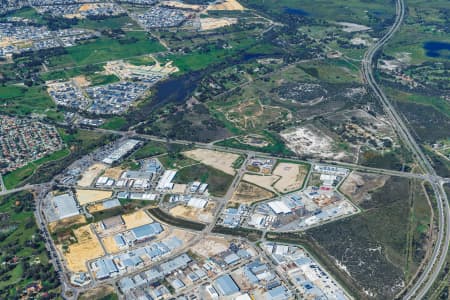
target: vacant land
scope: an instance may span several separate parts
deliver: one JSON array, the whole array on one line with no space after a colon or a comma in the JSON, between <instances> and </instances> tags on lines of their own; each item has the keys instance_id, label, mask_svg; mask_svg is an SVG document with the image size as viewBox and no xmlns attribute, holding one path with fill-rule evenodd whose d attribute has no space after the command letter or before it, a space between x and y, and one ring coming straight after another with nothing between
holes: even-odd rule
<instances>
[{"instance_id":1,"label":"vacant land","mask_svg":"<svg viewBox=\"0 0 450 300\"><path fill-rule=\"evenodd\" d=\"M82 175L81 179L77 182L78 186L84 187L88 187L93 183L94 179L98 176L106 169L106 165L100 163L96 163L88 168Z\"/></svg>"},{"instance_id":2,"label":"vacant land","mask_svg":"<svg viewBox=\"0 0 450 300\"><path fill-rule=\"evenodd\" d=\"M233 176L203 164L196 164L184 168L179 171L176 175L174 179L174 183L188 183L194 181L198 181L208 184L208 190L211 195L216 196L221 196L225 195L233 179Z\"/></svg>"},{"instance_id":3,"label":"vacant land","mask_svg":"<svg viewBox=\"0 0 450 300\"><path fill-rule=\"evenodd\" d=\"M424 227L426 233L428 221L423 224L414 222L410 223L412 219L424 220L431 211L426 209L427 201L422 190L416 187L421 184L404 178L392 177L387 180L383 186L372 193L371 200L359 203L364 211L360 214L318 227L307 231L307 235L315 240L336 262L340 268L348 272L358 283L360 288L371 293L375 299L392 298L399 291L406 280L412 274L423 257L423 250L427 243L426 237L414 233ZM411 204L419 209L411 210ZM411 231L414 237L409 236Z\"/></svg>"},{"instance_id":4,"label":"vacant land","mask_svg":"<svg viewBox=\"0 0 450 300\"><path fill-rule=\"evenodd\" d=\"M85 224L87 223L84 215L79 215L67 218L53 222L49 223L48 226L50 232L54 232L60 229L67 228L69 228L76 225Z\"/></svg>"},{"instance_id":5,"label":"vacant land","mask_svg":"<svg viewBox=\"0 0 450 300\"><path fill-rule=\"evenodd\" d=\"M214 256L222 252L227 250L229 247L229 242L223 238L219 237L208 237L203 239L198 243L197 243L193 246L191 250L197 254L205 258L209 258Z\"/></svg>"},{"instance_id":6,"label":"vacant land","mask_svg":"<svg viewBox=\"0 0 450 300\"><path fill-rule=\"evenodd\" d=\"M366 201L370 201L372 197L372 192L384 186L384 185L389 178L390 177L386 175L370 174L371 173L352 172L344 181L340 188L341 192L347 196L351 200L356 204L359 204Z\"/></svg>"},{"instance_id":7,"label":"vacant land","mask_svg":"<svg viewBox=\"0 0 450 300\"><path fill-rule=\"evenodd\" d=\"M238 1L234 0L224 0L224 1L209 5L207 9L208 10L214 11L215 10L231 10L231 11L235 10L240 11L244 10L244 8Z\"/></svg>"},{"instance_id":8,"label":"vacant land","mask_svg":"<svg viewBox=\"0 0 450 300\"><path fill-rule=\"evenodd\" d=\"M114 180L118 180L123 172L126 171L121 167L112 167L114 168L110 168L106 169L104 173L103 172L103 176L114 179Z\"/></svg>"},{"instance_id":9,"label":"vacant land","mask_svg":"<svg viewBox=\"0 0 450 300\"><path fill-rule=\"evenodd\" d=\"M8 86L0 86L0 104L2 108L2 113L13 115L18 115L20 116L29 115L33 113L46 114L49 116L56 116L56 106L50 97L46 92L45 88L39 86L27 87L23 85L12 85ZM58 120L62 120L60 115Z\"/></svg>"},{"instance_id":10,"label":"vacant land","mask_svg":"<svg viewBox=\"0 0 450 300\"><path fill-rule=\"evenodd\" d=\"M230 200L230 204L235 203L251 205L252 203L263 200L272 198L275 194L265 189L250 183L243 181L241 181L238 186Z\"/></svg>"},{"instance_id":11,"label":"vacant land","mask_svg":"<svg viewBox=\"0 0 450 300\"><path fill-rule=\"evenodd\" d=\"M81 293L79 299L82 300L100 299L101 300L117 300L118 298L116 294L115 295L115 290L113 286L109 285L103 285L97 288L90 288L88 291Z\"/></svg>"},{"instance_id":12,"label":"vacant land","mask_svg":"<svg viewBox=\"0 0 450 300\"><path fill-rule=\"evenodd\" d=\"M199 209L187 206L181 205L179 205L171 209L170 210L170 214L174 216L174 217L178 217L183 219L192 220L198 222L205 223L209 223L213 220L214 216L213 216L212 212L214 209L214 203L209 203L208 206L203 209Z\"/></svg>"},{"instance_id":13,"label":"vacant land","mask_svg":"<svg viewBox=\"0 0 450 300\"><path fill-rule=\"evenodd\" d=\"M279 176L271 175L266 175L268 176L262 175L246 174L243 176L243 180L254 184L272 192L277 193L277 192L273 186L279 179L280 178Z\"/></svg>"},{"instance_id":14,"label":"vacant land","mask_svg":"<svg viewBox=\"0 0 450 300\"><path fill-rule=\"evenodd\" d=\"M95 235L92 230L89 224L84 226L74 230L73 232L77 242L72 244L68 246L67 251L63 252L65 258L67 262L67 267L73 272L88 272L86 264L89 260L105 255L99 241Z\"/></svg>"},{"instance_id":15,"label":"vacant land","mask_svg":"<svg viewBox=\"0 0 450 300\"><path fill-rule=\"evenodd\" d=\"M111 60L121 59L165 50L157 41L149 39L147 33L138 31L127 31L123 39L117 39L106 37L102 37L94 41L72 47L67 48L67 53L59 56L52 57L49 62L49 66L57 68L66 67L81 66L99 63Z\"/></svg>"},{"instance_id":16,"label":"vacant land","mask_svg":"<svg viewBox=\"0 0 450 300\"><path fill-rule=\"evenodd\" d=\"M94 190L84 189L77 189L76 192L77 199L80 205L84 205L111 198L113 192L109 191Z\"/></svg>"},{"instance_id":17,"label":"vacant land","mask_svg":"<svg viewBox=\"0 0 450 300\"><path fill-rule=\"evenodd\" d=\"M286 193L300 189L302 187L308 173L309 169L307 165L297 164L294 163L280 162L273 171L273 175L280 176L280 179L274 184L274 188L283 193Z\"/></svg>"},{"instance_id":18,"label":"vacant land","mask_svg":"<svg viewBox=\"0 0 450 300\"><path fill-rule=\"evenodd\" d=\"M235 171L233 167L233 163L239 158L239 155L231 153L225 152L221 152L212 150L204 149L196 149L187 151L182 154L194 160L196 160L206 165L210 166L230 175L234 175Z\"/></svg>"},{"instance_id":19,"label":"vacant land","mask_svg":"<svg viewBox=\"0 0 450 300\"><path fill-rule=\"evenodd\" d=\"M122 217L125 223L125 225L128 230L134 228L147 224L151 223L154 221L150 217L145 211L141 210L140 210L133 213L122 215Z\"/></svg>"}]
</instances>

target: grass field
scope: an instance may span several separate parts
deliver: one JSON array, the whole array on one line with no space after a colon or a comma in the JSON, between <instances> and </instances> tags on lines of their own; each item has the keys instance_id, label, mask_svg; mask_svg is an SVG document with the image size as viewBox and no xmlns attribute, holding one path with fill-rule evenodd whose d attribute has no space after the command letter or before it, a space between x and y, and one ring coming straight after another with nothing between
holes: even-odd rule
<instances>
[{"instance_id":1,"label":"grass field","mask_svg":"<svg viewBox=\"0 0 450 300\"><path fill-rule=\"evenodd\" d=\"M66 68L61 70L45 72L40 73L40 78L45 81L52 80L62 79L67 80L74 77L81 75L85 75L87 76L92 75L96 72L102 71L103 69L104 64L97 64L93 65L89 65L84 67L78 67Z\"/></svg>"},{"instance_id":2,"label":"grass field","mask_svg":"<svg viewBox=\"0 0 450 300\"><path fill-rule=\"evenodd\" d=\"M51 161L55 161L64 158L70 154L70 150L66 148L55 152L47 156L32 162L28 163L28 164L9 173L3 176L4 183L7 188L10 189L15 187L23 181L34 173L38 167L46 163Z\"/></svg>"},{"instance_id":3,"label":"grass field","mask_svg":"<svg viewBox=\"0 0 450 300\"><path fill-rule=\"evenodd\" d=\"M277 15L280 19L290 14L296 16L300 16L314 18L321 18L330 21L352 22L367 25L371 25L376 21L375 16L379 20L383 20L392 17L395 8L391 5L386 5L386 2L381 0L367 1L349 0L344 3L339 0L334 0L330 1L324 0L308 0L304 1L288 0L272 1L244 0L240 3L246 7L255 8L271 15Z\"/></svg>"},{"instance_id":4,"label":"grass field","mask_svg":"<svg viewBox=\"0 0 450 300\"><path fill-rule=\"evenodd\" d=\"M201 164L196 164L180 169L174 178L174 182L179 183L186 183L194 181L199 181L208 184L209 193L215 196L221 196L225 195L234 177L223 172L208 166Z\"/></svg>"},{"instance_id":5,"label":"grass field","mask_svg":"<svg viewBox=\"0 0 450 300\"><path fill-rule=\"evenodd\" d=\"M101 74L94 74L87 76L88 81L89 80L91 86L104 85L120 81L120 79L116 76L112 74L107 75Z\"/></svg>"},{"instance_id":6,"label":"grass field","mask_svg":"<svg viewBox=\"0 0 450 300\"><path fill-rule=\"evenodd\" d=\"M34 203L33 194L24 191L6 196L0 198L0 209L2 216L0 239L0 256L2 263L2 271L0 275L0 299L18 299L22 291L28 284L42 281L43 287L43 292L50 292L54 297L58 290L59 282L51 264L49 263L43 239L40 235L33 215Z\"/></svg>"},{"instance_id":7,"label":"grass field","mask_svg":"<svg viewBox=\"0 0 450 300\"><path fill-rule=\"evenodd\" d=\"M121 117L114 117L107 119L103 125L102 124L101 128L112 130L120 130L125 128L128 123L127 122L125 118Z\"/></svg>"},{"instance_id":8,"label":"grass field","mask_svg":"<svg viewBox=\"0 0 450 300\"><path fill-rule=\"evenodd\" d=\"M119 39L115 39L107 37L102 37L94 41L68 48L67 49L67 54L52 57L49 62L50 67L56 68L78 66L94 64L112 60L127 58L155 52L163 51L164 47L154 40L151 40L145 32L139 31L127 31L124 38Z\"/></svg>"},{"instance_id":9,"label":"grass field","mask_svg":"<svg viewBox=\"0 0 450 300\"><path fill-rule=\"evenodd\" d=\"M0 86L0 100L1 112L13 115L25 116L32 113L45 114L53 113L52 117L55 117L60 120L62 119L62 115L56 113L56 106L43 87L36 86L30 87L9 85L11 86Z\"/></svg>"}]
</instances>

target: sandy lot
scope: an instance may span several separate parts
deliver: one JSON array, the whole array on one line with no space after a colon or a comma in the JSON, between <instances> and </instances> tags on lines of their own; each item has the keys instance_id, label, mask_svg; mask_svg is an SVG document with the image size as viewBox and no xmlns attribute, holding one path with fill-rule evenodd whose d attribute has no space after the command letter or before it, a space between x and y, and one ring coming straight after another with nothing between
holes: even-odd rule
<instances>
[{"instance_id":1,"label":"sandy lot","mask_svg":"<svg viewBox=\"0 0 450 300\"><path fill-rule=\"evenodd\" d=\"M91 84L90 83L84 75L79 75L81 76L77 76L73 78L72 77L73 82L80 87L87 87Z\"/></svg>"},{"instance_id":2,"label":"sandy lot","mask_svg":"<svg viewBox=\"0 0 450 300\"><path fill-rule=\"evenodd\" d=\"M202 239L200 242L193 246L191 250L199 255L203 257L208 258L215 255L228 249L229 245L228 241L223 238L217 237L209 237Z\"/></svg>"},{"instance_id":3,"label":"sandy lot","mask_svg":"<svg viewBox=\"0 0 450 300\"><path fill-rule=\"evenodd\" d=\"M113 192L109 191L93 190L86 189L88 190L77 189L76 192L77 198L80 205L83 205L106 199L111 198Z\"/></svg>"},{"instance_id":4,"label":"sandy lot","mask_svg":"<svg viewBox=\"0 0 450 300\"><path fill-rule=\"evenodd\" d=\"M89 205L87 208L87 209L89 212L90 213L98 212L106 209L104 208L102 203L96 203L98 204Z\"/></svg>"},{"instance_id":5,"label":"sandy lot","mask_svg":"<svg viewBox=\"0 0 450 300\"><path fill-rule=\"evenodd\" d=\"M224 0L222 3L218 4L212 4L208 6L207 10L237 10L241 11L245 9L244 8L238 1L234 0Z\"/></svg>"},{"instance_id":6,"label":"sandy lot","mask_svg":"<svg viewBox=\"0 0 450 300\"><path fill-rule=\"evenodd\" d=\"M308 170L306 166L298 164L290 163L279 163L273 171L273 174L282 177L274 184L274 188L283 193L290 192L301 188L305 179L307 175Z\"/></svg>"},{"instance_id":7,"label":"sandy lot","mask_svg":"<svg viewBox=\"0 0 450 300\"><path fill-rule=\"evenodd\" d=\"M341 186L340 191L345 195L351 199L354 203L358 204L365 201L370 201L371 197L371 192L377 189L382 187L391 176L383 175L373 174L357 172L352 172L345 180Z\"/></svg>"},{"instance_id":8,"label":"sandy lot","mask_svg":"<svg viewBox=\"0 0 450 300\"><path fill-rule=\"evenodd\" d=\"M192 159L199 161L204 164L212 167L222 171L228 174L233 175L235 174L235 170L233 169L232 165L239 157L239 155L231 153L217 151L205 149L196 149L184 152L183 153L184 155Z\"/></svg>"},{"instance_id":9,"label":"sandy lot","mask_svg":"<svg viewBox=\"0 0 450 300\"><path fill-rule=\"evenodd\" d=\"M198 11L202 9L202 6L200 5L191 4L187 4L176 1L164 1L163 0L162 5L170 7L185 9L188 9Z\"/></svg>"},{"instance_id":10,"label":"sandy lot","mask_svg":"<svg viewBox=\"0 0 450 300\"><path fill-rule=\"evenodd\" d=\"M86 261L97 258L105 254L104 253L100 244L100 243L91 229L89 224L74 230L74 233L76 237L78 242L69 246L68 251L64 255L67 261L67 265L69 269L73 272L87 272Z\"/></svg>"},{"instance_id":11,"label":"sandy lot","mask_svg":"<svg viewBox=\"0 0 450 300\"><path fill-rule=\"evenodd\" d=\"M90 167L83 173L81 178L77 183L79 186L84 187L88 187L93 183L94 179L98 176L106 169L106 165L100 163L96 163Z\"/></svg>"},{"instance_id":12,"label":"sandy lot","mask_svg":"<svg viewBox=\"0 0 450 300\"><path fill-rule=\"evenodd\" d=\"M73 225L86 223L86 219L84 215L78 215L72 217L57 221L49 223L48 226L50 231L53 232L56 228L67 227L73 226Z\"/></svg>"},{"instance_id":13,"label":"sandy lot","mask_svg":"<svg viewBox=\"0 0 450 300\"><path fill-rule=\"evenodd\" d=\"M214 203L208 203L207 207L204 209L199 209L182 205L179 205L175 207L170 210L170 214L176 217L182 218L195 221L207 223L212 222L212 221L214 217L212 213L213 210L215 205Z\"/></svg>"},{"instance_id":14,"label":"sandy lot","mask_svg":"<svg viewBox=\"0 0 450 300\"><path fill-rule=\"evenodd\" d=\"M178 194L184 194L187 187L187 184L174 184L174 186L171 192L171 193Z\"/></svg>"},{"instance_id":15,"label":"sandy lot","mask_svg":"<svg viewBox=\"0 0 450 300\"><path fill-rule=\"evenodd\" d=\"M266 176L249 174L245 174L242 179L245 181L249 182L268 190L276 193L278 192L274 189L273 184L281 177L274 175L270 175Z\"/></svg>"},{"instance_id":16,"label":"sandy lot","mask_svg":"<svg viewBox=\"0 0 450 300\"><path fill-rule=\"evenodd\" d=\"M104 176L111 178L115 180L118 180L123 172L125 170L120 167L113 167L115 168L110 168L106 169L103 175Z\"/></svg>"},{"instance_id":17,"label":"sandy lot","mask_svg":"<svg viewBox=\"0 0 450 300\"><path fill-rule=\"evenodd\" d=\"M102 242L106 250L109 254L115 253L120 251L121 249L119 248L114 240L114 236L112 235L110 236L108 236L102 239Z\"/></svg>"},{"instance_id":18,"label":"sandy lot","mask_svg":"<svg viewBox=\"0 0 450 300\"><path fill-rule=\"evenodd\" d=\"M295 128L291 128L281 132L281 136L287 141L287 145L290 149L298 154L305 154L314 156L319 157L328 158L341 159L347 156L344 152L338 152L334 151L333 141L332 137L328 136L320 130L311 125L307 125Z\"/></svg>"},{"instance_id":19,"label":"sandy lot","mask_svg":"<svg viewBox=\"0 0 450 300\"><path fill-rule=\"evenodd\" d=\"M268 191L258 186L245 182L241 181L238 186L233 195L229 202L231 202L250 205L254 202L272 198L274 195L274 193Z\"/></svg>"},{"instance_id":20,"label":"sandy lot","mask_svg":"<svg viewBox=\"0 0 450 300\"><path fill-rule=\"evenodd\" d=\"M200 18L201 28L201 30L210 30L219 28L238 23L236 18Z\"/></svg>"},{"instance_id":21,"label":"sandy lot","mask_svg":"<svg viewBox=\"0 0 450 300\"><path fill-rule=\"evenodd\" d=\"M128 230L137 227L154 222L146 212L142 210L140 210L133 213L125 215L122 215L122 217Z\"/></svg>"}]
</instances>

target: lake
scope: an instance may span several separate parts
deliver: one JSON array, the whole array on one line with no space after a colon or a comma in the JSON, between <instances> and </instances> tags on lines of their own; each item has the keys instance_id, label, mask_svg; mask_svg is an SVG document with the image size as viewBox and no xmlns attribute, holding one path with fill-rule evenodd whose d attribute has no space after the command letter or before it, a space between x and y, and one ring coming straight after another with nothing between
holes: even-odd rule
<instances>
[{"instance_id":1,"label":"lake","mask_svg":"<svg viewBox=\"0 0 450 300\"><path fill-rule=\"evenodd\" d=\"M450 43L434 41L429 41L424 43L423 47L425 50L428 57L438 58L440 57L450 59Z\"/></svg>"}]
</instances>

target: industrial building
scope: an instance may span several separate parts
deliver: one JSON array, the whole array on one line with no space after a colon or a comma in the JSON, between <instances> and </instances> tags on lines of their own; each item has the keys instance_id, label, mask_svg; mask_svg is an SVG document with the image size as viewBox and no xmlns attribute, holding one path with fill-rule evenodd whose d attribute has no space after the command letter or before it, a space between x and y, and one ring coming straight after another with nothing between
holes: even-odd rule
<instances>
[{"instance_id":1,"label":"industrial building","mask_svg":"<svg viewBox=\"0 0 450 300\"><path fill-rule=\"evenodd\" d=\"M133 139L129 139L121 144L111 153L105 158L102 161L105 163L110 165L115 163L121 160L122 158L133 150L134 150L136 146L141 142Z\"/></svg>"},{"instance_id":2,"label":"industrial building","mask_svg":"<svg viewBox=\"0 0 450 300\"><path fill-rule=\"evenodd\" d=\"M239 288L231 276L227 274L228 275L225 275L221 276L214 281L214 285L217 291L223 296L230 296L239 292L240 290Z\"/></svg>"},{"instance_id":3,"label":"industrial building","mask_svg":"<svg viewBox=\"0 0 450 300\"><path fill-rule=\"evenodd\" d=\"M157 235L163 231L161 224L155 222L155 223L148 224L135 228L131 230L134 236L136 241L142 241L153 237Z\"/></svg>"},{"instance_id":4,"label":"industrial building","mask_svg":"<svg viewBox=\"0 0 450 300\"><path fill-rule=\"evenodd\" d=\"M79 210L77 206L76 202L73 196L69 194L64 194L56 196L52 199L53 204L53 208L58 217L59 220L66 218L68 218L74 216L79 215Z\"/></svg>"},{"instance_id":5,"label":"industrial building","mask_svg":"<svg viewBox=\"0 0 450 300\"><path fill-rule=\"evenodd\" d=\"M176 170L166 170L161 177L156 188L157 190L162 191L168 190L172 190L174 185L172 182L177 172Z\"/></svg>"}]
</instances>

